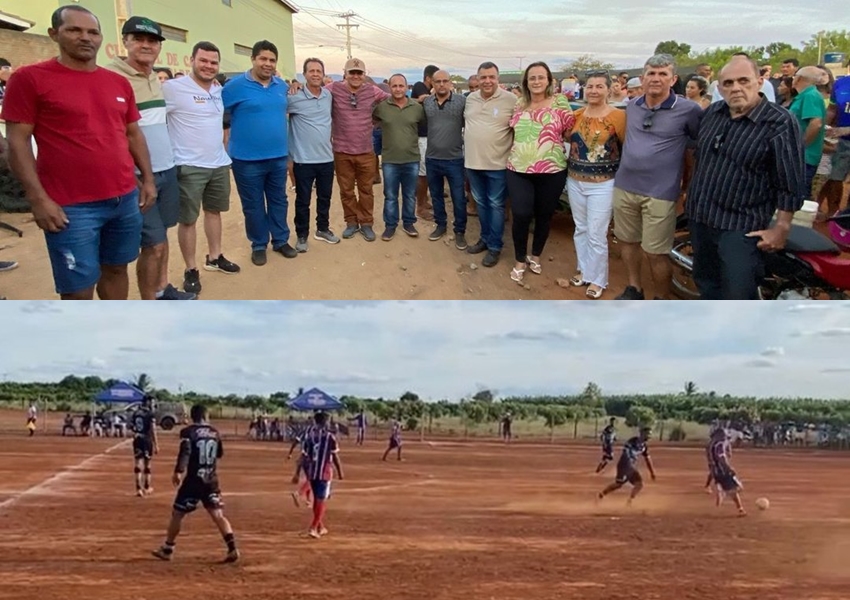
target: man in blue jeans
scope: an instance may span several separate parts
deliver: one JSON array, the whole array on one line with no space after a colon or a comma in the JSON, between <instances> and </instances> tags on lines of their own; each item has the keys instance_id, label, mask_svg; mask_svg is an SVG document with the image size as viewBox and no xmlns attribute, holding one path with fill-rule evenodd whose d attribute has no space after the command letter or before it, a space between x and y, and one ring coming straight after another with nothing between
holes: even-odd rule
<instances>
[{"instance_id":1,"label":"man in blue jeans","mask_svg":"<svg viewBox=\"0 0 850 600\"><path fill-rule=\"evenodd\" d=\"M390 79L391 97L377 104L373 113L374 118L380 122L382 130L382 166L385 196L383 214L385 229L381 240L390 241L394 236L399 222L399 187L402 195L402 215L403 231L411 237L418 237L419 234L415 226L416 218L416 190L420 159L419 150L418 125L425 121L425 113L421 104L407 97L407 80L403 74L395 74Z\"/></svg>"},{"instance_id":2,"label":"man in blue jeans","mask_svg":"<svg viewBox=\"0 0 850 600\"><path fill-rule=\"evenodd\" d=\"M428 123L426 158L426 174L432 200L436 226L428 239L432 241L439 241L447 231L447 215L444 194L444 181L448 180L453 208L455 243L456 249L465 250L468 246L465 237L467 218L464 190L464 165L463 142L464 112L466 97L451 91L451 82L449 72L440 69L431 77L435 93L424 100L423 105Z\"/></svg>"},{"instance_id":3,"label":"man in blue jeans","mask_svg":"<svg viewBox=\"0 0 850 600\"><path fill-rule=\"evenodd\" d=\"M252 245L252 263L259 267L267 263L266 250L270 240L274 251L288 258L296 258L298 253L289 243L290 231L287 222L288 203L286 189L288 143L287 112L289 85L275 74L279 52L272 42L264 40L253 45L252 52L252 68L228 82L222 92L224 107L231 115L231 127L229 153L233 161L232 169L238 192L242 203L247 236Z\"/></svg>"},{"instance_id":4,"label":"man in blue jeans","mask_svg":"<svg viewBox=\"0 0 850 600\"><path fill-rule=\"evenodd\" d=\"M518 97L499 87L499 69L493 62L484 62L478 68L479 90L467 96L464 113L465 129L464 135L465 149L465 164L472 194L477 206L481 229L481 238L466 249L469 254L486 253L481 265L492 268L498 263L503 244L502 238L504 234L506 189L506 167L513 141L513 132L509 125Z\"/></svg>"},{"instance_id":5,"label":"man in blue jeans","mask_svg":"<svg viewBox=\"0 0 850 600\"><path fill-rule=\"evenodd\" d=\"M295 221L297 239L296 252L307 252L310 226L310 209L312 190L315 182L317 197L316 228L314 239L335 245L341 240L329 229L329 216L334 174L334 159L331 139L332 117L332 98L330 90L323 87L324 65L320 59L309 58L304 61L303 72L307 84L288 98L288 107L291 123L291 157L294 162L294 174L296 190Z\"/></svg>"},{"instance_id":6,"label":"man in blue jeans","mask_svg":"<svg viewBox=\"0 0 850 600\"><path fill-rule=\"evenodd\" d=\"M36 223L44 231L57 291L63 299L92 299L96 288L100 299L127 299L129 291L128 265L138 257L141 240L142 213L154 205L157 193L145 138L138 124L140 117L129 81L95 64L103 38L98 18L86 8L70 4L54 11L48 33L59 46L59 57L18 69L10 79L3 103L3 116L7 123L11 170L24 187ZM137 187L134 164L140 172L141 190ZM38 160L33 154L32 137L38 145Z\"/></svg>"}]
</instances>

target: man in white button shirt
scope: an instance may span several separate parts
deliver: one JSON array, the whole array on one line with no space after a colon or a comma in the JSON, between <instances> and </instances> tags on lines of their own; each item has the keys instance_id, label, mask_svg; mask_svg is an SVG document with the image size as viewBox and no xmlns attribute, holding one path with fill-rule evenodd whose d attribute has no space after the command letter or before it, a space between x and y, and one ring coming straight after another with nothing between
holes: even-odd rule
<instances>
[{"instance_id":1,"label":"man in white button shirt","mask_svg":"<svg viewBox=\"0 0 850 600\"><path fill-rule=\"evenodd\" d=\"M221 213L229 210L231 160L223 145L223 115L222 88L215 79L219 72L220 52L211 42L199 42L194 46L191 58L191 72L189 76L168 81L163 86L163 94L166 100L168 127L177 165L180 188L180 211L178 229L178 240L186 267L183 286L185 291L197 294L202 290L196 262L196 223L202 206L204 213L204 227L209 248L204 265L205 270L233 274L240 272L240 267L225 258L221 248L222 228Z\"/></svg>"}]
</instances>

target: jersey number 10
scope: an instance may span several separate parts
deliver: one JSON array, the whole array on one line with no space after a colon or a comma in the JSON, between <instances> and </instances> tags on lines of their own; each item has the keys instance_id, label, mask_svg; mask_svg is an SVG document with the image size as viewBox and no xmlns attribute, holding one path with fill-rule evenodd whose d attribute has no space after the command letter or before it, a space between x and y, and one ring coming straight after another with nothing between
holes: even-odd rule
<instances>
[{"instance_id":1,"label":"jersey number 10","mask_svg":"<svg viewBox=\"0 0 850 600\"><path fill-rule=\"evenodd\" d=\"M199 465L203 467L214 466L217 458L218 441L214 439L203 439L197 441L196 444L198 452Z\"/></svg>"}]
</instances>

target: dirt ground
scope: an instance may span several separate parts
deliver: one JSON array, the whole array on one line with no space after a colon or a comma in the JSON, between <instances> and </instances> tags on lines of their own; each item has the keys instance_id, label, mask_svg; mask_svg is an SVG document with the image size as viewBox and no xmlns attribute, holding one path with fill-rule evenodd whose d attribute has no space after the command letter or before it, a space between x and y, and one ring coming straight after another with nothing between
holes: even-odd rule
<instances>
[{"instance_id":1,"label":"dirt ground","mask_svg":"<svg viewBox=\"0 0 850 600\"><path fill-rule=\"evenodd\" d=\"M148 554L161 543L173 496L168 480L176 447L176 433L164 434L154 465L154 496L142 499L133 496L130 441L39 435L29 438L9 420L0 439L0 599L33 600L40 598L223 600L287 598L300 599L576 599L774 599L845 600L850 579L846 558L850 549L850 482L845 475L847 456L831 452L738 450L733 459L747 487L748 518L737 519L730 504L718 510L703 491L705 460L699 448L658 447L652 451L659 475L631 509L625 509L625 490L595 506L593 495L613 478L614 470L593 474L599 451L589 446L485 442L406 442L403 462L380 462L384 444L370 441L362 449L341 441L346 480L335 482L327 520L330 534L318 541L302 536L310 520L307 508L296 509L289 496L292 462L285 461L286 445L227 438L220 473L225 500L244 557L237 565L220 565L225 550L209 519L202 512L188 517L172 563L161 563ZM771 509L760 514L752 504L759 495L771 498Z\"/></svg>"},{"instance_id":2,"label":"dirt ground","mask_svg":"<svg viewBox=\"0 0 850 600\"><path fill-rule=\"evenodd\" d=\"M375 185L375 230L379 238L371 244L359 235L333 246L311 238L315 227L315 197L311 214L311 233L308 252L290 260L270 251L267 265L258 268L250 262L251 249L245 234L241 205L234 184L231 199L231 210L223 215L223 248L225 256L242 267L242 272L235 276L201 271L202 299L527 299L532 300L585 299L585 288L562 289L554 280L573 275L576 263L573 241L573 224L568 212L556 215L544 254L542 276L526 272L527 289L511 281L509 276L513 263L513 246L509 222L504 233L505 245L500 263L494 268L481 268L482 255L471 255L457 250L450 235L435 243L426 239L433 227L433 222L417 221L420 237L411 239L399 230L392 242L381 242L383 198L383 186ZM12 299L56 299L43 233L27 215L2 215L4 220L25 230L22 238L0 229L0 260L18 260L20 268L0 275L0 294ZM612 245L610 290L603 298L610 299L619 294L626 285L625 273L616 245ZM170 248L170 281L182 288L183 262L177 245L176 228L169 231ZM331 214L331 229L340 237L345 225L337 188L335 183ZM479 226L478 217L468 217L467 238L470 244L478 240ZM288 191L291 244L295 245L294 212L294 191ZM207 251L205 239L199 222L197 258L201 266ZM139 299L134 266L131 266L130 299ZM451 215L451 202L447 199L447 211Z\"/></svg>"}]
</instances>

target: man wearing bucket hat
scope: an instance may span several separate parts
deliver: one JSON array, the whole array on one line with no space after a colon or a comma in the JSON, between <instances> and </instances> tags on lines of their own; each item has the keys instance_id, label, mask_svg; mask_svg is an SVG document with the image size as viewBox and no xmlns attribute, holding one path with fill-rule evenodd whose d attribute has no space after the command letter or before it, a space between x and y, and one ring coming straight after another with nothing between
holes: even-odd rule
<instances>
[{"instance_id":1,"label":"man wearing bucket hat","mask_svg":"<svg viewBox=\"0 0 850 600\"><path fill-rule=\"evenodd\" d=\"M179 187L173 151L166 123L166 106L159 79L153 69L161 51L164 38L160 25L150 19L139 16L134 16L126 21L122 29L123 42L127 51L127 58L116 57L106 68L126 78L133 88L137 107L141 115L140 127L148 145L157 192L157 203L143 215L141 250L136 269L141 299L189 300L198 298L196 294L180 291L168 281L168 262L169 250L167 230L177 224L179 208Z\"/></svg>"}]
</instances>

